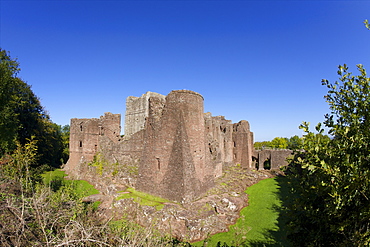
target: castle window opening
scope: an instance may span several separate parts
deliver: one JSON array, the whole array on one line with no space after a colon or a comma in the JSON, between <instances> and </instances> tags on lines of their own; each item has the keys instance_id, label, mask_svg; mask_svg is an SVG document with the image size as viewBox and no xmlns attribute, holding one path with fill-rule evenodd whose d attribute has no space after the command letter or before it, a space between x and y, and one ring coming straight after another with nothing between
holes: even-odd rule
<instances>
[{"instance_id":1,"label":"castle window opening","mask_svg":"<svg viewBox=\"0 0 370 247\"><path fill-rule=\"evenodd\" d=\"M79 141L79 147L82 147L82 141Z\"/></svg>"},{"instance_id":2,"label":"castle window opening","mask_svg":"<svg viewBox=\"0 0 370 247\"><path fill-rule=\"evenodd\" d=\"M80 125L80 131L84 130L83 129L82 125Z\"/></svg>"},{"instance_id":3,"label":"castle window opening","mask_svg":"<svg viewBox=\"0 0 370 247\"><path fill-rule=\"evenodd\" d=\"M156 158L157 162L158 170L160 170L160 159L158 158Z\"/></svg>"},{"instance_id":4,"label":"castle window opening","mask_svg":"<svg viewBox=\"0 0 370 247\"><path fill-rule=\"evenodd\" d=\"M226 127L224 127L220 126L220 131L224 133L226 133Z\"/></svg>"}]
</instances>

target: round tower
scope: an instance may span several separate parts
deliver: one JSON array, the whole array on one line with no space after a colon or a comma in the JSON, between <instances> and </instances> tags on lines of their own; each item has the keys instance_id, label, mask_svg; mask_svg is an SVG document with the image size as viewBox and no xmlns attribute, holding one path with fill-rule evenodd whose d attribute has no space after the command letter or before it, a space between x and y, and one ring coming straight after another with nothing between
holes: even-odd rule
<instances>
[{"instance_id":1,"label":"round tower","mask_svg":"<svg viewBox=\"0 0 370 247\"><path fill-rule=\"evenodd\" d=\"M170 92L166 98L168 115L172 115L172 119L175 123L176 127L179 124L183 126L190 150L188 150L192 157L197 175L197 179L203 180L203 176L202 172L204 164L205 151L204 142L205 144L204 125L204 100L202 96L198 93L188 90L175 90Z\"/></svg>"},{"instance_id":2,"label":"round tower","mask_svg":"<svg viewBox=\"0 0 370 247\"><path fill-rule=\"evenodd\" d=\"M146 127L146 138L142 161L139 167L139 177L137 187L140 190L158 195L168 199L180 202L189 201L197 197L208 189L213 181L208 175L212 173L206 166L204 113L203 98L200 94L186 90L178 90L170 92L166 97L159 124L153 125L152 120L153 116L149 114Z\"/></svg>"}]
</instances>

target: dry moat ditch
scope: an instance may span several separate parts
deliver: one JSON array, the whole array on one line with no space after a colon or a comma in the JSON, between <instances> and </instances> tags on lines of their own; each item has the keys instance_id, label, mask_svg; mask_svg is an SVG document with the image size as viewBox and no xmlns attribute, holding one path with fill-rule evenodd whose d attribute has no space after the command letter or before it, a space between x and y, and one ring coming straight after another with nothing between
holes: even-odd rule
<instances>
[{"instance_id":1,"label":"dry moat ditch","mask_svg":"<svg viewBox=\"0 0 370 247\"><path fill-rule=\"evenodd\" d=\"M246 188L262 180L276 176L276 173L271 171L250 171L235 165L224 172L223 176L217 179L215 186L202 196L191 202L181 204L172 202L165 199L137 191L133 188L129 187L119 191L116 195L104 196L95 195L84 199L88 201L98 200L103 201L99 207L102 217L108 218L121 219L123 215L127 220L133 221L145 227L154 227L162 232L167 233L177 238L182 241L186 241L192 243L206 239L217 233L229 231L229 226L235 224L240 216L240 211L248 205L248 196L245 192Z\"/></svg>"}]
</instances>

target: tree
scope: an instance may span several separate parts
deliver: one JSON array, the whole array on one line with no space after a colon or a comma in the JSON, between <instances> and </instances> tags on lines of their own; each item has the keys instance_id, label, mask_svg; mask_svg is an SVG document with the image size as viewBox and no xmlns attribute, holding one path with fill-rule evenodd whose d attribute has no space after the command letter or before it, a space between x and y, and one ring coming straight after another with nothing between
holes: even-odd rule
<instances>
[{"instance_id":1,"label":"tree","mask_svg":"<svg viewBox=\"0 0 370 247\"><path fill-rule=\"evenodd\" d=\"M362 65L357 65L359 75L353 75L349 72L347 65L342 65L338 69L339 82L331 83L327 80L323 80L322 84L328 88L328 93L325 97L330 107L330 113L325 116L324 124L334 138L330 139L322 134L324 130L319 123L316 127L317 135L309 130L309 123L302 123L301 128L307 133L304 137L303 148L306 152L296 152L294 159L289 168L287 173L292 185L293 192L298 195L288 207L290 215L291 238L297 246L366 246L370 244L370 110L370 79Z\"/></svg>"},{"instance_id":2,"label":"tree","mask_svg":"<svg viewBox=\"0 0 370 247\"><path fill-rule=\"evenodd\" d=\"M278 149L289 149L294 150L301 149L303 140L299 137L298 136L294 136L290 138L278 137L276 137L271 141L255 142L254 144L254 148L257 149L269 149L273 148Z\"/></svg>"},{"instance_id":3,"label":"tree","mask_svg":"<svg viewBox=\"0 0 370 247\"><path fill-rule=\"evenodd\" d=\"M281 149L286 149L287 147L287 138L279 137L275 137L271 142L271 146L272 148Z\"/></svg>"},{"instance_id":4,"label":"tree","mask_svg":"<svg viewBox=\"0 0 370 247\"><path fill-rule=\"evenodd\" d=\"M63 161L62 163L66 163L68 161L69 155L69 146L70 130L70 126L68 125L63 125L65 126L60 126L61 130L62 141L63 143L62 162Z\"/></svg>"},{"instance_id":5,"label":"tree","mask_svg":"<svg viewBox=\"0 0 370 247\"><path fill-rule=\"evenodd\" d=\"M25 145L29 139L33 138L37 141L38 159L37 165L41 165L46 164L55 167L60 165L62 156L63 146L60 129L53 123L41 104L38 98L33 92L28 84L17 77L17 73L20 71L19 64L16 60L12 60L5 50L0 49L0 140L0 156L15 150L17 141L21 145Z\"/></svg>"},{"instance_id":6,"label":"tree","mask_svg":"<svg viewBox=\"0 0 370 247\"><path fill-rule=\"evenodd\" d=\"M17 82L16 76L20 69L18 67L18 63L16 60L12 60L7 54L6 51L0 49L0 156L9 150L15 149L14 138L16 134L18 126L16 119L16 114L13 109L14 109L16 102L14 98L14 92Z\"/></svg>"},{"instance_id":7,"label":"tree","mask_svg":"<svg viewBox=\"0 0 370 247\"><path fill-rule=\"evenodd\" d=\"M257 149L261 149L259 150L267 148L271 148L271 142L269 141L265 141L261 142L255 142L254 144L254 148Z\"/></svg>"},{"instance_id":8,"label":"tree","mask_svg":"<svg viewBox=\"0 0 370 247\"><path fill-rule=\"evenodd\" d=\"M293 150L297 150L302 149L303 139L302 140L299 136L295 135L295 136L290 137L287 144L287 149Z\"/></svg>"}]
</instances>

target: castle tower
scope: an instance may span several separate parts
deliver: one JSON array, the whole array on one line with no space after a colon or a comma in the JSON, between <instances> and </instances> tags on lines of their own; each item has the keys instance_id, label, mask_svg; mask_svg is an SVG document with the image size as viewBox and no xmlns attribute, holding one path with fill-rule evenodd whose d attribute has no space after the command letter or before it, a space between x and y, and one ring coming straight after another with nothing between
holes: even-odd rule
<instances>
[{"instance_id":1,"label":"castle tower","mask_svg":"<svg viewBox=\"0 0 370 247\"><path fill-rule=\"evenodd\" d=\"M206 166L205 160L206 156L205 149L205 131L203 109L203 98L200 94L186 90L177 90L172 92L167 96L160 121L150 114L147 119L145 131L146 131L145 144L143 156L143 160L139 167L139 177L137 185L137 189L154 194L176 201L181 202L191 200L206 190L213 181L207 176L209 172Z\"/></svg>"},{"instance_id":2,"label":"castle tower","mask_svg":"<svg viewBox=\"0 0 370 247\"><path fill-rule=\"evenodd\" d=\"M120 122L121 114L104 113L106 114L98 119L99 118L93 118L89 119L85 118L75 118L71 119L70 126L70 141L69 146L70 156L68 161L66 165L65 164L65 169L78 176L83 175L78 171L81 164L85 164L92 161L95 155L99 149L100 139L104 136L115 142L117 141L120 134Z\"/></svg>"},{"instance_id":3,"label":"castle tower","mask_svg":"<svg viewBox=\"0 0 370 247\"><path fill-rule=\"evenodd\" d=\"M233 125L233 138L234 146L233 150L234 154L234 163L239 164L244 168L253 169L253 165L252 158L254 152L253 141L253 134L250 130L250 126L248 121L243 120L239 122L234 124Z\"/></svg>"},{"instance_id":4,"label":"castle tower","mask_svg":"<svg viewBox=\"0 0 370 247\"><path fill-rule=\"evenodd\" d=\"M124 129L125 139L129 139L133 134L139 131L144 129L145 125L145 120L149 114L149 98L156 97L164 100L165 96L158 93L151 92L147 92L140 97L129 96L126 101L126 109Z\"/></svg>"}]
</instances>

